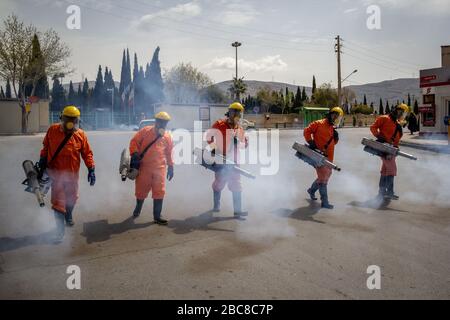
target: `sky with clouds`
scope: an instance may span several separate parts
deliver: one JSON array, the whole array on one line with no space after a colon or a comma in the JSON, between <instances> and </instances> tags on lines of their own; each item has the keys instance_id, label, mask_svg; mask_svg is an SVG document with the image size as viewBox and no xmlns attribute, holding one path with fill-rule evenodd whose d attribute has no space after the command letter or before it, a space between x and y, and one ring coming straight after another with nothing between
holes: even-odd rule
<instances>
[{"instance_id":1,"label":"sky with clouds","mask_svg":"<svg viewBox=\"0 0 450 320\"><path fill-rule=\"evenodd\" d=\"M347 84L357 84L417 76L420 69L440 66L440 45L450 45L450 0L288 0L167 0L163 1L141 0L0 0L0 21L12 13L44 30L50 28L55 29L72 49L71 64L75 72L63 80L80 81L84 76L93 81L99 64L111 68L116 81L120 79L122 49L128 47L132 56L136 51L140 65L149 62L155 48L161 46L160 57L162 68L166 70L181 62L190 62L216 81L229 80L235 73L235 52L230 43L238 40L243 45L238 49L239 75L249 80L277 81L309 86L314 73L319 84L327 82L336 87L336 56L334 48L336 34L343 38L342 60L343 78L357 68L357 73L350 77ZM70 30L66 27L67 7L74 4L81 8L81 30ZM381 30L369 30L366 23L370 15L366 9L372 5L377 5L380 9Z\"/></svg>"}]
</instances>

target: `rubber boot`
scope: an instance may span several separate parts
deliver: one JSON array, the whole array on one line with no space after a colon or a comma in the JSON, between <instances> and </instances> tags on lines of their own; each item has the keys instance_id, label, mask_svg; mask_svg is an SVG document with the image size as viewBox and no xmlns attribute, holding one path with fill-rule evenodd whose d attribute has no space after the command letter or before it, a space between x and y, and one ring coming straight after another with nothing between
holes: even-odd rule
<instances>
[{"instance_id":1,"label":"rubber boot","mask_svg":"<svg viewBox=\"0 0 450 320\"><path fill-rule=\"evenodd\" d=\"M219 212L220 210L220 206L221 192L219 191L213 191L213 200L214 204L213 208L213 212Z\"/></svg>"},{"instance_id":2,"label":"rubber boot","mask_svg":"<svg viewBox=\"0 0 450 320\"><path fill-rule=\"evenodd\" d=\"M398 200L399 198L399 196L395 195L394 192L394 176L387 176L387 195L390 199L394 200Z\"/></svg>"},{"instance_id":3,"label":"rubber boot","mask_svg":"<svg viewBox=\"0 0 450 320\"><path fill-rule=\"evenodd\" d=\"M168 221L162 218L161 217L162 208L163 204L163 199L154 199L153 202L153 210L154 222L160 225L167 225Z\"/></svg>"},{"instance_id":4,"label":"rubber boot","mask_svg":"<svg viewBox=\"0 0 450 320\"><path fill-rule=\"evenodd\" d=\"M379 191L378 196L381 198L385 197L387 193L387 176L380 175L379 186Z\"/></svg>"},{"instance_id":5,"label":"rubber boot","mask_svg":"<svg viewBox=\"0 0 450 320\"><path fill-rule=\"evenodd\" d=\"M242 192L232 192L233 203L234 211L234 216L236 217L243 216L247 216L248 214L248 212L246 211L242 211Z\"/></svg>"},{"instance_id":6,"label":"rubber boot","mask_svg":"<svg viewBox=\"0 0 450 320\"><path fill-rule=\"evenodd\" d=\"M310 188L307 191L309 195L311 200L317 200L317 196L316 198L315 193L319 188L319 185L316 179L312 184Z\"/></svg>"},{"instance_id":7,"label":"rubber boot","mask_svg":"<svg viewBox=\"0 0 450 320\"><path fill-rule=\"evenodd\" d=\"M65 220L64 213L54 210L54 214L56 226L56 228L54 237L54 241L59 243L60 242L63 240L65 233Z\"/></svg>"},{"instance_id":8,"label":"rubber boot","mask_svg":"<svg viewBox=\"0 0 450 320\"><path fill-rule=\"evenodd\" d=\"M329 203L328 199L327 188L327 184L319 184L319 191L321 199L321 207L324 208L328 209L332 209L335 207Z\"/></svg>"},{"instance_id":9,"label":"rubber boot","mask_svg":"<svg viewBox=\"0 0 450 320\"><path fill-rule=\"evenodd\" d=\"M74 207L73 205L66 205L66 213L64 217L65 217L66 225L70 227L72 227L74 224L72 216L72 214Z\"/></svg>"},{"instance_id":10,"label":"rubber boot","mask_svg":"<svg viewBox=\"0 0 450 320\"><path fill-rule=\"evenodd\" d=\"M141 199L136 199L136 206L133 212L133 217L138 217L140 215L144 201L144 199L140 200Z\"/></svg>"}]
</instances>

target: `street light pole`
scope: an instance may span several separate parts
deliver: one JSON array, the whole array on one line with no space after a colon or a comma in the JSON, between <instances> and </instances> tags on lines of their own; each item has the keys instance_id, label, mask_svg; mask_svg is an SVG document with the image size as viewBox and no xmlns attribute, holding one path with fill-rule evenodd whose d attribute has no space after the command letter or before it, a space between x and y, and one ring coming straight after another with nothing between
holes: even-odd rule
<instances>
[{"instance_id":1,"label":"street light pole","mask_svg":"<svg viewBox=\"0 0 450 320\"><path fill-rule=\"evenodd\" d=\"M242 43L235 41L237 42L235 42L231 44L234 48L235 46L235 54L236 70L236 79L238 79L238 53L237 51L238 47L242 45Z\"/></svg>"}]
</instances>

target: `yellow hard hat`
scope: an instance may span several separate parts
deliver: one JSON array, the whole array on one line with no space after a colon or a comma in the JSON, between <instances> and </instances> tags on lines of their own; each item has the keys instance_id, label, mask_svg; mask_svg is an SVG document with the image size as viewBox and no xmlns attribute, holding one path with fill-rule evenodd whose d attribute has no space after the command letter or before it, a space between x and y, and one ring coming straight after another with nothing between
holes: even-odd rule
<instances>
[{"instance_id":1,"label":"yellow hard hat","mask_svg":"<svg viewBox=\"0 0 450 320\"><path fill-rule=\"evenodd\" d=\"M343 109L337 106L335 107L334 107L330 110L330 114L331 113L335 112L339 114L339 116L343 116L344 114Z\"/></svg>"},{"instance_id":2,"label":"yellow hard hat","mask_svg":"<svg viewBox=\"0 0 450 320\"><path fill-rule=\"evenodd\" d=\"M170 121L171 119L170 115L166 112L162 111L160 112L155 115L155 119L157 119L166 121Z\"/></svg>"},{"instance_id":3,"label":"yellow hard hat","mask_svg":"<svg viewBox=\"0 0 450 320\"><path fill-rule=\"evenodd\" d=\"M76 106L72 105L68 105L70 106L67 106L63 109L62 116L73 117L80 117L80 113L79 109Z\"/></svg>"},{"instance_id":4,"label":"yellow hard hat","mask_svg":"<svg viewBox=\"0 0 450 320\"><path fill-rule=\"evenodd\" d=\"M408 106L406 104L402 103L403 104L399 104L396 108L397 109L401 109L405 112L409 112L410 110Z\"/></svg>"},{"instance_id":5,"label":"yellow hard hat","mask_svg":"<svg viewBox=\"0 0 450 320\"><path fill-rule=\"evenodd\" d=\"M235 102L229 105L229 109L232 109L237 110L241 112L245 111L244 110L244 108L241 103L237 102Z\"/></svg>"}]
</instances>

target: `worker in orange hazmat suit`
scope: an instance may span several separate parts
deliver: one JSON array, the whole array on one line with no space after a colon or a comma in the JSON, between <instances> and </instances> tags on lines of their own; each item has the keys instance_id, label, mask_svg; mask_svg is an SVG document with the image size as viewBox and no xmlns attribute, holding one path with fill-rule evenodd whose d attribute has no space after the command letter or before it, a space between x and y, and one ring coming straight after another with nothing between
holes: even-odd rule
<instances>
[{"instance_id":1,"label":"worker in orange hazmat suit","mask_svg":"<svg viewBox=\"0 0 450 320\"><path fill-rule=\"evenodd\" d=\"M51 201L57 226L56 239L59 241L63 239L65 232L65 227L64 220L69 227L74 225L72 214L74 207L78 198L78 183L80 164L80 154L83 159L85 164L88 169L88 181L92 187L96 182L95 171L95 165L92 151L86 135L83 130L78 128L80 113L79 109L74 106L66 106L61 115L61 123L51 125L46 134L43 143L43 147L40 153L40 159L38 163L38 176L41 178L45 170L51 180Z\"/></svg>"},{"instance_id":2,"label":"worker in orange hazmat suit","mask_svg":"<svg viewBox=\"0 0 450 320\"><path fill-rule=\"evenodd\" d=\"M169 222L161 217L163 203L163 199L165 194L165 182L166 176L169 181L174 177L173 142L170 133L166 131L167 125L171 118L168 113L162 111L155 115L155 125L144 127L136 133L130 142L129 150L131 155L130 168L140 171L135 181L135 187L136 205L133 214L134 217L139 217L144 201L148 196L150 191L152 191L153 205L153 212L154 222L160 225L165 225Z\"/></svg>"},{"instance_id":3,"label":"worker in orange hazmat suit","mask_svg":"<svg viewBox=\"0 0 450 320\"><path fill-rule=\"evenodd\" d=\"M339 107L333 107L324 119L313 121L304 131L304 138L313 150L317 149L324 153L330 162L333 162L334 156L334 149L339 140L339 135L334 126L338 126L343 116L343 110ZM327 166L322 166L317 168L316 167L317 179L312 184L310 188L307 191L313 201L318 199L315 197L315 193L318 189L321 197L321 208L333 209L334 206L330 204L328 198L327 186L333 170Z\"/></svg>"}]
</instances>

